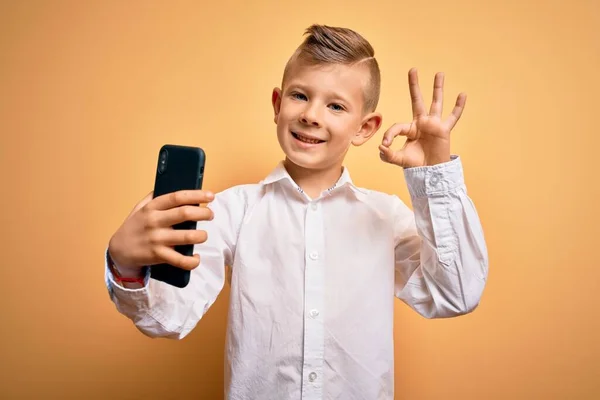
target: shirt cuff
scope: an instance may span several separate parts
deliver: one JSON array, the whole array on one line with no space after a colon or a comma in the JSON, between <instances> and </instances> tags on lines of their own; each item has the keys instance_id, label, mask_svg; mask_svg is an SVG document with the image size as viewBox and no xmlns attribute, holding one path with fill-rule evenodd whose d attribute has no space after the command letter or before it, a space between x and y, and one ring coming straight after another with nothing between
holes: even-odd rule
<instances>
[{"instance_id":1,"label":"shirt cuff","mask_svg":"<svg viewBox=\"0 0 600 400\"><path fill-rule=\"evenodd\" d=\"M116 282L108 264L109 260L108 253L108 249L106 249L105 254L105 282L108 289L111 295L115 295L120 298L127 297L131 298L133 300L137 300L145 298L147 295L148 282L150 277L150 270L148 267L146 270L146 274L144 278L144 287L138 288L127 288L122 286Z\"/></svg>"},{"instance_id":2,"label":"shirt cuff","mask_svg":"<svg viewBox=\"0 0 600 400\"><path fill-rule=\"evenodd\" d=\"M464 178L463 169L460 157L457 155L452 155L450 161L430 166L425 166L409 168L404 169L405 178L411 198L416 198L427 197L446 194L464 186Z\"/></svg>"}]
</instances>

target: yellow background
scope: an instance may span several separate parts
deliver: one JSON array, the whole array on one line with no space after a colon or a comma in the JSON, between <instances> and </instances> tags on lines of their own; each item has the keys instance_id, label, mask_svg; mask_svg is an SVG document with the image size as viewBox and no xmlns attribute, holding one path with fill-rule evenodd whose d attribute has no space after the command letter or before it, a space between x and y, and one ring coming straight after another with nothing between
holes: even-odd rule
<instances>
[{"instance_id":1,"label":"yellow background","mask_svg":"<svg viewBox=\"0 0 600 400\"><path fill-rule=\"evenodd\" d=\"M208 154L205 187L214 190L262 179L282 157L276 138L270 102L271 89L279 83L285 62L302 38L302 31L314 22L354 28L372 42L382 69L383 86L380 106L385 126L371 142L352 150L346 161L357 184L399 195L410 203L401 169L379 162L377 147L385 130L394 122L410 122L411 114L406 72L413 66L419 68L422 90L429 106L434 73L446 72L445 115L461 90L468 94L465 111L453 134L453 152L462 155L468 188L480 214L489 248L491 275L480 306L472 315L450 320L426 320L396 303L396 399L591 399L600 397L598 222L598 121L600 100L600 1L387 1L303 2L32 1L0 2L0 150L1 184L0 398L87 399L221 399L227 289L191 335L181 342L147 339L113 308L103 284L103 253L110 237L135 204L152 188L158 149L164 142L202 146Z\"/></svg>"}]
</instances>

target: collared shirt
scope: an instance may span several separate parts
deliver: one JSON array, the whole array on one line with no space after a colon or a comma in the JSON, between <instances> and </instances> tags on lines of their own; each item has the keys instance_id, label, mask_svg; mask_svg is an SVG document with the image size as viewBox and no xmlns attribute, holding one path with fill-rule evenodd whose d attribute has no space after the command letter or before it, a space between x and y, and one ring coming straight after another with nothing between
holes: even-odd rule
<instances>
[{"instance_id":1,"label":"collared shirt","mask_svg":"<svg viewBox=\"0 0 600 400\"><path fill-rule=\"evenodd\" d=\"M448 163L404 170L414 212L397 196L355 187L346 168L336 185L314 199L309 198L294 182L281 164L261 183L235 186L217 194L209 206L214 212L214 220L199 222L197 228L208 231L208 240L193 249L201 258L201 265L193 271L189 285L181 290L148 277L143 289L126 289L115 283L107 268L105 279L111 297L119 311L131 319L142 332L152 337L183 338L192 330L214 302L227 280L231 284L226 345L225 398L239 400L332 399L355 400L393 399L394 386L393 309L395 297L426 318L451 317L471 312L479 303L488 273L488 256L481 225L474 204L467 195L460 158L454 155Z\"/></svg>"}]
</instances>

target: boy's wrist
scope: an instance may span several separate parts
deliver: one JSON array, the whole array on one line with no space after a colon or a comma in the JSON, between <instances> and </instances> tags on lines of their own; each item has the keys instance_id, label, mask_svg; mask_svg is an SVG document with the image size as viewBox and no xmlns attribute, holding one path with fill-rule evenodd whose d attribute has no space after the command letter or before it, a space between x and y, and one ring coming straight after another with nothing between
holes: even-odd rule
<instances>
[{"instance_id":1,"label":"boy's wrist","mask_svg":"<svg viewBox=\"0 0 600 400\"><path fill-rule=\"evenodd\" d=\"M125 278L143 278L145 275L145 269L144 267L140 268L131 268L119 266L118 264L113 264L116 270L120 277Z\"/></svg>"},{"instance_id":2,"label":"boy's wrist","mask_svg":"<svg viewBox=\"0 0 600 400\"><path fill-rule=\"evenodd\" d=\"M131 288L136 287L142 287L145 285L146 267L138 268L129 268L120 266L115 262L111 256L110 252L107 252L107 259L108 267L115 281L122 286Z\"/></svg>"},{"instance_id":3,"label":"boy's wrist","mask_svg":"<svg viewBox=\"0 0 600 400\"><path fill-rule=\"evenodd\" d=\"M431 158L427 160L426 166L432 166L440 164L443 164L451 161L451 156L449 155L438 155L436 156Z\"/></svg>"},{"instance_id":4,"label":"boy's wrist","mask_svg":"<svg viewBox=\"0 0 600 400\"><path fill-rule=\"evenodd\" d=\"M138 276L144 272L143 266L131 266L124 263L116 249L110 242L107 251L107 260L114 265L120 275L124 277L134 277Z\"/></svg>"}]
</instances>

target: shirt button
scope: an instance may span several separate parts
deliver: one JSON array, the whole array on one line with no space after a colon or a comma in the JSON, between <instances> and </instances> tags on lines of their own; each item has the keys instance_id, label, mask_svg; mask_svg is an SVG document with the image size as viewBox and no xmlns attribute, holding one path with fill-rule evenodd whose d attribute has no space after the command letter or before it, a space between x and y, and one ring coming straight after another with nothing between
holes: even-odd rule
<instances>
[{"instance_id":1,"label":"shirt button","mask_svg":"<svg viewBox=\"0 0 600 400\"><path fill-rule=\"evenodd\" d=\"M309 381L313 382L317 378L317 374L315 372L311 372L309 375Z\"/></svg>"},{"instance_id":2,"label":"shirt button","mask_svg":"<svg viewBox=\"0 0 600 400\"><path fill-rule=\"evenodd\" d=\"M311 205L311 209L313 210L317 210L318 206L316 202L315 204L314 201Z\"/></svg>"},{"instance_id":3,"label":"shirt button","mask_svg":"<svg viewBox=\"0 0 600 400\"><path fill-rule=\"evenodd\" d=\"M318 253L316 252L311 252L309 256L312 260L317 260L318 258Z\"/></svg>"},{"instance_id":4,"label":"shirt button","mask_svg":"<svg viewBox=\"0 0 600 400\"><path fill-rule=\"evenodd\" d=\"M315 318L319 315L319 311L315 309L314 309L310 311L310 314L311 318Z\"/></svg>"}]
</instances>

